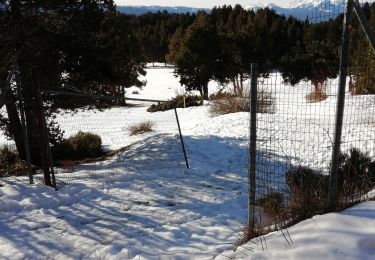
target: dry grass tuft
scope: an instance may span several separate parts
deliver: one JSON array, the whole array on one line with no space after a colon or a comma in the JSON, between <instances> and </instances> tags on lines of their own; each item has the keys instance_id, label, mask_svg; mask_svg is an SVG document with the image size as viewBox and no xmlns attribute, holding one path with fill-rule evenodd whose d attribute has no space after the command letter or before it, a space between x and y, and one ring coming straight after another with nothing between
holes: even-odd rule
<instances>
[{"instance_id":1,"label":"dry grass tuft","mask_svg":"<svg viewBox=\"0 0 375 260\"><path fill-rule=\"evenodd\" d=\"M211 106L209 111L211 116L216 116L233 113L242 112L250 112L250 101L248 97L237 96L229 94L224 95L214 96L212 100ZM275 99L270 92L263 91L259 91L257 97L257 113L276 113L276 108Z\"/></svg>"},{"instance_id":2,"label":"dry grass tuft","mask_svg":"<svg viewBox=\"0 0 375 260\"><path fill-rule=\"evenodd\" d=\"M155 125L155 123L150 121L146 121L148 122L142 122L140 123L129 127L128 129L130 133L130 135L138 135L143 134L147 132L152 132Z\"/></svg>"}]
</instances>

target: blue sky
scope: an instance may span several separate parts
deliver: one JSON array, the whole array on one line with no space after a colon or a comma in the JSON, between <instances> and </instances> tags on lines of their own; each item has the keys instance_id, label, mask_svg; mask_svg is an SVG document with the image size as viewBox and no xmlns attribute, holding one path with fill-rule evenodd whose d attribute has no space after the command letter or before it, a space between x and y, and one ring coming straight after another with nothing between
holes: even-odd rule
<instances>
[{"instance_id":1,"label":"blue sky","mask_svg":"<svg viewBox=\"0 0 375 260\"><path fill-rule=\"evenodd\" d=\"M149 6L153 5L170 6L187 6L191 7L210 8L214 6L225 5L223 4L230 5L240 4L246 6L259 3L268 3L272 2L281 6L288 7L290 3L295 2L295 0L237 0L233 1L223 0L172 0L174 1L168 0L115 0L116 5L127 5L131 6L142 5Z\"/></svg>"}]
</instances>

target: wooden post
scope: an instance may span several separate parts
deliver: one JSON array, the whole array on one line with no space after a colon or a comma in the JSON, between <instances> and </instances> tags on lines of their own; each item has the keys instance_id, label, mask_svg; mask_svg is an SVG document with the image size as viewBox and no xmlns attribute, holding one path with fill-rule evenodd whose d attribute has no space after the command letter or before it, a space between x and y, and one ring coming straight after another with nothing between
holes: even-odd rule
<instances>
[{"instance_id":1,"label":"wooden post","mask_svg":"<svg viewBox=\"0 0 375 260\"><path fill-rule=\"evenodd\" d=\"M52 186L51 178L50 173L50 162L49 151L48 134L42 100L40 90L39 77L38 72L38 68L34 67L31 69L32 77L33 93L37 117L38 125L39 138L41 147L41 158L44 175L44 183L48 186Z\"/></svg>"}]
</instances>

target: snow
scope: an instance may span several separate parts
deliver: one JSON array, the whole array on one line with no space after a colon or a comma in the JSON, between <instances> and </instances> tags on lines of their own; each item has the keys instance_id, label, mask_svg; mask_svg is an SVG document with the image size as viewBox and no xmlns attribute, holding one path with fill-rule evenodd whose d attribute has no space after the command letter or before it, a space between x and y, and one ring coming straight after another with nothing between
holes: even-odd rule
<instances>
[{"instance_id":1,"label":"snow","mask_svg":"<svg viewBox=\"0 0 375 260\"><path fill-rule=\"evenodd\" d=\"M74 168L73 172L68 173L58 170L57 179L66 183L57 192L40 184L40 175L35 176L38 184L26 185L26 178L0 180L0 219L0 258L10 259L39 258L70 259L90 258L109 259L221 259L234 258L275 259L318 259L324 257L328 259L373 259L375 255L375 202L365 202L345 211L318 216L304 221L288 229L292 241L289 245L280 231L265 235L266 246L255 240L233 251L241 226L245 223L247 214L247 154L249 119L248 113L239 113L213 117L208 116L209 103L199 107L178 109L183 134L191 169L185 169L173 111L146 113L146 107L139 103L133 107L119 107L101 110L79 110L74 113L62 111L56 117L67 137L80 130L97 133L102 137L104 149L110 150L131 147L101 163L87 163ZM304 109L284 102L292 93L302 102L312 87L296 87L282 86L282 91L271 84L270 89L275 95L278 109L275 115L259 114L260 140L273 133L282 141L291 132L297 132L301 129L300 120L314 121L317 127L312 129L310 134L292 137L302 147L315 142L319 144L298 155L298 164L315 164L325 170L329 162L330 150L321 148L331 145L331 139L335 98L330 96L327 100L318 104L304 104ZM173 67L164 68L159 66L147 68L147 85L137 94L133 94L135 88L128 91L126 96L165 100L184 92L173 73ZM344 149L350 149L350 141L356 138L353 134L359 131L358 127L368 127L367 135L359 145L374 156L375 134L368 118L359 116L355 118L361 125L351 124L344 132ZM155 121L155 132L131 137L128 130L129 126L145 120ZM285 140L281 145L284 149L274 151L280 156L294 154L294 148ZM358 110L356 98L348 95L349 108L345 112L347 116ZM373 110L374 96L366 96L366 115ZM321 131L322 127L330 130L319 135L319 143L312 131ZM210 86L211 93L221 87L211 81ZM271 129L268 122L274 118L277 131ZM322 118L315 116L323 110L327 116ZM328 93L334 97L335 89L329 88ZM272 75L270 80L280 80Z\"/></svg>"},{"instance_id":2,"label":"snow","mask_svg":"<svg viewBox=\"0 0 375 260\"><path fill-rule=\"evenodd\" d=\"M275 232L264 236L263 247L267 246L266 250L262 249L261 243L257 241L247 244L247 248L243 248L234 254L227 254L226 257L257 259L359 259L375 259L375 201L365 202L339 213L332 213L313 217L298 224L288 229L292 242L288 243L281 232Z\"/></svg>"}]
</instances>

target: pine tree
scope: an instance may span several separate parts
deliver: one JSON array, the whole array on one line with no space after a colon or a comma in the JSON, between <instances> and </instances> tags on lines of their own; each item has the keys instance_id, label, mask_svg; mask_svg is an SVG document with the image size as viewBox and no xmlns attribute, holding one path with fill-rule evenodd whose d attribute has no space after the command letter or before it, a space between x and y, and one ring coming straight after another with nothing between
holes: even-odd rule
<instances>
[{"instance_id":1,"label":"pine tree","mask_svg":"<svg viewBox=\"0 0 375 260\"><path fill-rule=\"evenodd\" d=\"M175 73L180 76L180 83L186 86L187 91L194 90L198 90L204 98L208 98L208 82L215 77L218 65L218 58L220 54L220 48L219 41L216 29L211 22L208 15L204 13L200 13L192 25L188 28L184 38L182 39L182 43L179 54L178 54L175 62L176 66Z\"/></svg>"},{"instance_id":2,"label":"pine tree","mask_svg":"<svg viewBox=\"0 0 375 260\"><path fill-rule=\"evenodd\" d=\"M26 118L30 143L32 162L37 165L41 164L39 137L32 91L31 68L37 66L40 73L40 84L42 89L60 89L72 86L86 92L99 93L106 93L115 91L121 86L128 87L134 84L140 84L137 78L138 74L143 72L136 48L130 44L135 40L114 11L113 1L62 1L32 1L10 0L1 2L4 6L0 10L0 18L4 22L0 24L0 36L2 40L0 44L0 73L2 82L6 73L13 64L17 63L20 71L21 86L25 102ZM15 141L20 156L24 160L23 141L20 121L15 104L15 94L9 91L6 105L8 120L1 120L3 126L10 130L10 135ZM59 102L52 100L55 104L71 107L66 99ZM65 73L64 79L61 73Z\"/></svg>"}]
</instances>

